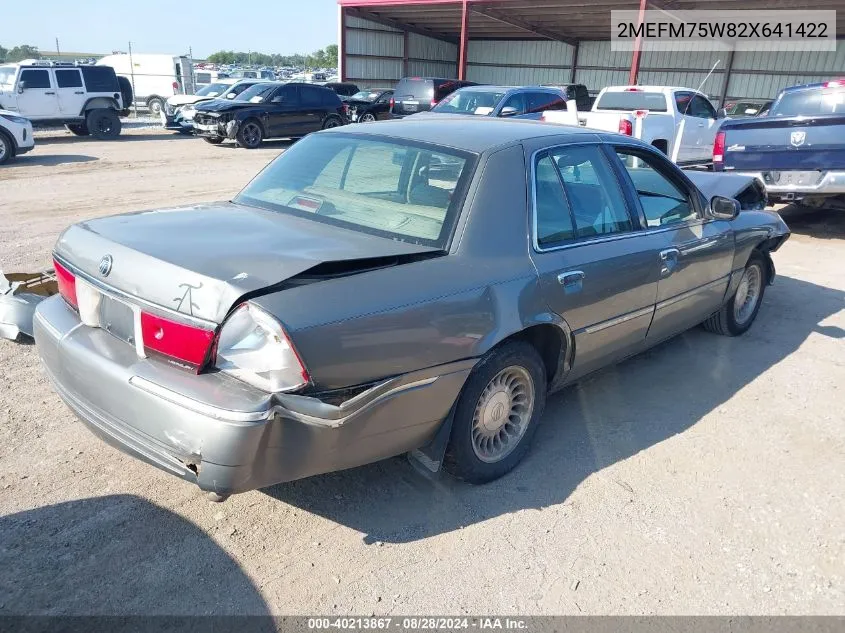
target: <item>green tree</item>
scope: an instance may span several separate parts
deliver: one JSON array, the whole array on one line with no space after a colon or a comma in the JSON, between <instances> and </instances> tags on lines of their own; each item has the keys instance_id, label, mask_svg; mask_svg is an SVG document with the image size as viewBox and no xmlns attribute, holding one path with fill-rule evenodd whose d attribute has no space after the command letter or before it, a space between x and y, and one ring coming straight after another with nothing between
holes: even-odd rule
<instances>
[{"instance_id":1,"label":"green tree","mask_svg":"<svg viewBox=\"0 0 845 633\"><path fill-rule=\"evenodd\" d=\"M37 47L30 45L19 45L8 51L5 57L7 62L15 62L27 59L40 59L41 57Z\"/></svg>"},{"instance_id":2,"label":"green tree","mask_svg":"<svg viewBox=\"0 0 845 633\"><path fill-rule=\"evenodd\" d=\"M0 46L0 62L4 62L8 53L8 50L2 46Z\"/></svg>"}]
</instances>

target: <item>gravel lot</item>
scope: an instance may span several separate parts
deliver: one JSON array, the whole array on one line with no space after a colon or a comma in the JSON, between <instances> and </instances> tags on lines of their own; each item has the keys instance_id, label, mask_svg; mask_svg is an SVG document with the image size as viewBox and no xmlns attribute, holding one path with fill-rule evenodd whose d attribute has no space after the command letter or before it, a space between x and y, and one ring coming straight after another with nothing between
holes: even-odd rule
<instances>
[{"instance_id":1,"label":"gravel lot","mask_svg":"<svg viewBox=\"0 0 845 633\"><path fill-rule=\"evenodd\" d=\"M223 504L209 503L198 489L125 456L96 439L70 414L44 380L34 346L0 340L0 614L271 613L434 614L845 614L845 214L784 210L795 234L775 257L779 278L767 292L758 321L746 336L730 340L697 329L551 398L531 455L511 476L485 487L468 487L444 477L426 479L403 458L236 496ZM55 133L39 137L36 150L0 170L0 265L7 272L45 268L58 232L72 222L103 214L229 197L287 145L279 142L251 152L136 128L112 143L95 142Z\"/></svg>"}]
</instances>

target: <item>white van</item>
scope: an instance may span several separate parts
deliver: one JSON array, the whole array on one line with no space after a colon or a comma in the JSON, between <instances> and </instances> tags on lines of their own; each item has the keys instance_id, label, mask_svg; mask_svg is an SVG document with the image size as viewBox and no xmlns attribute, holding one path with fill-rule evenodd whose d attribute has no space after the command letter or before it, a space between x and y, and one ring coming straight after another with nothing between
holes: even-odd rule
<instances>
[{"instance_id":1,"label":"white van","mask_svg":"<svg viewBox=\"0 0 845 633\"><path fill-rule=\"evenodd\" d=\"M103 57L96 64L113 67L117 75L126 77L132 82L136 102L145 104L152 115L158 117L168 97L178 94L191 94L195 91L192 65L188 57L159 54L133 54L130 59L129 54L117 54Z\"/></svg>"}]
</instances>

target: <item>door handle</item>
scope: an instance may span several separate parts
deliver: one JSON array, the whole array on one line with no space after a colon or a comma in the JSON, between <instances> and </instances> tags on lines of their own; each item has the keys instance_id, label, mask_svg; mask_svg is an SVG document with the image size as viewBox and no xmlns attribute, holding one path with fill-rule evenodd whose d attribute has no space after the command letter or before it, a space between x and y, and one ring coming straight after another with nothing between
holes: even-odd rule
<instances>
[{"instance_id":1,"label":"door handle","mask_svg":"<svg viewBox=\"0 0 845 633\"><path fill-rule=\"evenodd\" d=\"M705 125L704 123L700 123L699 122L698 127L704 127Z\"/></svg>"},{"instance_id":2,"label":"door handle","mask_svg":"<svg viewBox=\"0 0 845 633\"><path fill-rule=\"evenodd\" d=\"M45 91L44 94L47 95L54 95L57 94L53 91Z\"/></svg>"},{"instance_id":3,"label":"door handle","mask_svg":"<svg viewBox=\"0 0 845 633\"><path fill-rule=\"evenodd\" d=\"M568 271L558 275L557 280L564 288L565 293L581 292L583 281L585 277L585 273L582 271Z\"/></svg>"},{"instance_id":4,"label":"door handle","mask_svg":"<svg viewBox=\"0 0 845 633\"><path fill-rule=\"evenodd\" d=\"M74 94L77 95L81 95L85 94L84 91L75 91Z\"/></svg>"},{"instance_id":5,"label":"door handle","mask_svg":"<svg viewBox=\"0 0 845 633\"><path fill-rule=\"evenodd\" d=\"M660 258L663 263L661 269L661 276L668 276L677 268L680 251L674 247L660 252Z\"/></svg>"}]
</instances>

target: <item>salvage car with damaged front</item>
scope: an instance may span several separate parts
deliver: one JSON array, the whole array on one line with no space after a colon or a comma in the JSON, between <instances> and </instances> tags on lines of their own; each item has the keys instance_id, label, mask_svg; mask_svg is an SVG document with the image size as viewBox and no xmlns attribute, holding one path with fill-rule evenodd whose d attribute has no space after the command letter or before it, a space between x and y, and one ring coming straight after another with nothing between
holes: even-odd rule
<instances>
[{"instance_id":1,"label":"salvage car with damaged front","mask_svg":"<svg viewBox=\"0 0 845 633\"><path fill-rule=\"evenodd\" d=\"M754 179L697 173L696 184L656 149L629 137L523 121L434 118L336 129L311 135L275 159L231 202L172 208L95 219L69 227L54 246L54 264L60 294L37 304L34 332L39 355L60 396L91 430L108 442L211 493L212 498L360 465L408 452L432 470L441 467L467 482L482 483L506 474L526 455L543 412L546 394L700 324L717 333L739 336L752 325L775 271L770 256L790 235L778 213L762 210Z\"/></svg>"},{"instance_id":2,"label":"salvage car with damaged front","mask_svg":"<svg viewBox=\"0 0 845 633\"><path fill-rule=\"evenodd\" d=\"M193 125L195 133L211 144L218 144L227 139L234 139L238 146L249 149L257 149L266 138L298 138L319 130L341 126L346 123L346 109L337 94L331 90L316 85L273 82L262 82L248 88L230 100L216 99L200 103L195 106Z\"/></svg>"}]
</instances>

